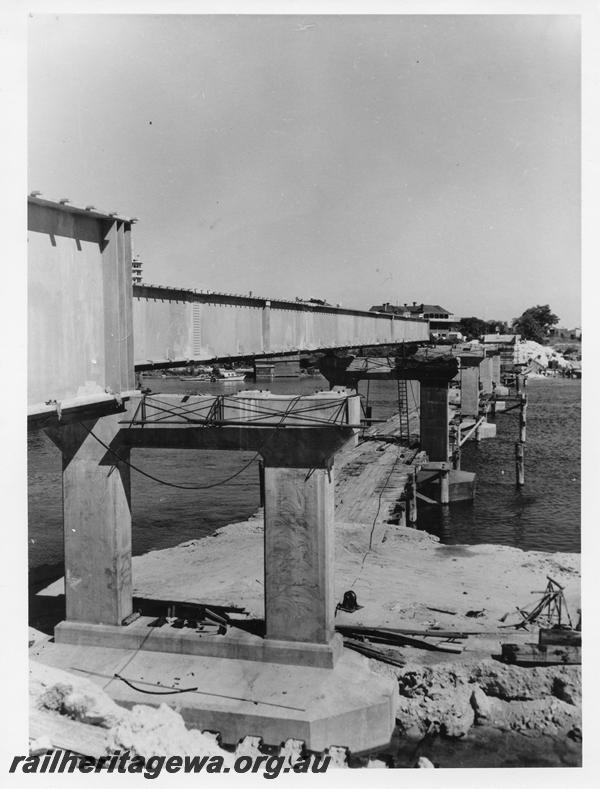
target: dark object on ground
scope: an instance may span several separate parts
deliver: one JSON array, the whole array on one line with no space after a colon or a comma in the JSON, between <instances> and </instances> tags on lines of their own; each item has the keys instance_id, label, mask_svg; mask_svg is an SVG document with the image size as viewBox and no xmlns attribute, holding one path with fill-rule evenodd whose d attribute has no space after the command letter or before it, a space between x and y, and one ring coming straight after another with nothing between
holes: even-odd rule
<instances>
[{"instance_id":1,"label":"dark object on ground","mask_svg":"<svg viewBox=\"0 0 600 789\"><path fill-rule=\"evenodd\" d=\"M352 613L362 608L363 606L358 605L356 595L354 591L349 590L344 593L342 602L336 606L336 611L341 610L350 613Z\"/></svg>"}]
</instances>

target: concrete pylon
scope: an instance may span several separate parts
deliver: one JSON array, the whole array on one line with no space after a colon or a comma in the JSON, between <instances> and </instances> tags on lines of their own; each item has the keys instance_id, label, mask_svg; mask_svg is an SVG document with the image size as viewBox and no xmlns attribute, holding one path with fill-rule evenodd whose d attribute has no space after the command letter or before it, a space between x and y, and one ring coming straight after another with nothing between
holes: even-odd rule
<instances>
[{"instance_id":1,"label":"concrete pylon","mask_svg":"<svg viewBox=\"0 0 600 789\"><path fill-rule=\"evenodd\" d=\"M492 379L495 384L501 384L501 358L499 354L497 354L491 357L493 361Z\"/></svg>"},{"instance_id":2,"label":"concrete pylon","mask_svg":"<svg viewBox=\"0 0 600 789\"><path fill-rule=\"evenodd\" d=\"M329 644L334 634L333 616L334 608L333 567L334 492L333 469L285 468L273 468L265 467L265 600L266 638L277 640Z\"/></svg>"},{"instance_id":3,"label":"concrete pylon","mask_svg":"<svg viewBox=\"0 0 600 789\"><path fill-rule=\"evenodd\" d=\"M62 457L66 619L75 622L118 625L132 612L130 468L125 463L119 462L87 431L86 424L103 443L109 446L120 430L119 414L102 418L94 422L77 423L47 430L48 434L61 450ZM119 445L117 452L126 461L129 457L129 448Z\"/></svg>"},{"instance_id":4,"label":"concrete pylon","mask_svg":"<svg viewBox=\"0 0 600 789\"><path fill-rule=\"evenodd\" d=\"M491 394L493 389L492 385L493 377L493 357L485 357L482 361L480 367L480 375L481 391L485 394Z\"/></svg>"},{"instance_id":5,"label":"concrete pylon","mask_svg":"<svg viewBox=\"0 0 600 789\"><path fill-rule=\"evenodd\" d=\"M449 454L449 405L448 382L422 381L420 387L420 445L422 450L426 452L430 461L447 461Z\"/></svg>"},{"instance_id":6,"label":"concrete pylon","mask_svg":"<svg viewBox=\"0 0 600 789\"><path fill-rule=\"evenodd\" d=\"M463 366L460 371L461 393L461 407L460 409L462 416L477 416L479 412L479 366Z\"/></svg>"}]
</instances>

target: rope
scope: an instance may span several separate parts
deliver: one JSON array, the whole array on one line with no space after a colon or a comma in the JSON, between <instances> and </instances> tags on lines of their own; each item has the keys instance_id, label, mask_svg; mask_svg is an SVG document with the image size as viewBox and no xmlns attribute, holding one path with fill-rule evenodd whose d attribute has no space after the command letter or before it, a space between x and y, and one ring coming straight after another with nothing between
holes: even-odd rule
<instances>
[{"instance_id":1,"label":"rope","mask_svg":"<svg viewBox=\"0 0 600 789\"><path fill-rule=\"evenodd\" d=\"M180 484L163 480L143 470L122 457L114 450L104 442L86 425L82 423L85 428L93 438L117 459L117 461L124 464L133 470L155 482L170 487L186 490L205 490L224 485L237 477L247 469L261 455L258 451L253 458L240 469L230 476L217 482L206 485L190 485Z\"/></svg>"}]
</instances>

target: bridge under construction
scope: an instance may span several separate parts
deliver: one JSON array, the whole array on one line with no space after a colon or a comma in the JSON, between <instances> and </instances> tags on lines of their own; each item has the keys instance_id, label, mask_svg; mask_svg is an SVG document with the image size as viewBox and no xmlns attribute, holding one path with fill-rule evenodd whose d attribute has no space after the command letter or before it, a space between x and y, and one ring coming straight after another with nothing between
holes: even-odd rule
<instances>
[{"instance_id":1,"label":"bridge under construction","mask_svg":"<svg viewBox=\"0 0 600 789\"><path fill-rule=\"evenodd\" d=\"M230 359L250 359L338 349L413 344L428 341L428 321L316 304L132 284L131 219L34 197L29 198L29 428L43 430L61 452L62 470L65 578L65 618L54 629L53 655L59 665L71 665L72 655L90 672L111 653L120 663L134 655L166 672L181 659L225 687L234 702L225 708L208 696L193 696L185 707L192 722L234 735L252 730L270 743L300 737L309 749L320 750L341 742L356 752L387 744L393 732L396 689L391 679L375 674L345 646L334 622L335 504L345 497L348 516L356 517L356 500L379 488L367 553L380 511L386 511L406 489L405 519L414 522L416 501L416 448L408 447L411 425L398 425L403 439L364 447L345 464L347 494L336 489L336 456L356 450L360 433L371 420L361 418L360 398L350 385L382 375L368 360L356 364L332 354L322 369L333 389L303 396L246 390L230 396L147 394L135 390L135 371ZM264 511L264 633L245 631L220 616L218 633L164 628L133 606L131 470L144 474L134 457L139 450L249 451L261 458ZM449 385L459 372L459 359L401 359L382 372L389 379L418 381L420 445L432 462L420 466L440 478L441 502L449 502ZM259 679L278 699L257 711L253 699ZM372 473L363 489L351 478L361 458ZM297 693L297 707L286 703L288 689ZM479 379L473 379L473 395L479 404Z\"/></svg>"},{"instance_id":2,"label":"bridge under construction","mask_svg":"<svg viewBox=\"0 0 600 789\"><path fill-rule=\"evenodd\" d=\"M100 213L92 206L81 208L32 196L28 197L29 262L28 267L28 402L30 413L46 412L49 401L59 402L66 412L85 399L86 408L113 395L122 396L135 388L135 371L212 361L261 358L329 349L350 348L428 341L428 321L310 303L144 285L132 285L131 231L134 220L117 214Z\"/></svg>"}]
</instances>

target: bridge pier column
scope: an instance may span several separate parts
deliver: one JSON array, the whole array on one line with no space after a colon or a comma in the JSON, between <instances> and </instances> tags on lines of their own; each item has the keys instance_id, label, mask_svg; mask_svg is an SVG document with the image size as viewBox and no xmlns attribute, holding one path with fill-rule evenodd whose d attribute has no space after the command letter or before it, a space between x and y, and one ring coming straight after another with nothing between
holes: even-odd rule
<instances>
[{"instance_id":1,"label":"bridge pier column","mask_svg":"<svg viewBox=\"0 0 600 789\"><path fill-rule=\"evenodd\" d=\"M334 609L333 568L334 489L333 469L319 468L279 468L265 467L265 603L266 635L268 639L329 645L334 635L333 615Z\"/></svg>"},{"instance_id":2,"label":"bridge pier column","mask_svg":"<svg viewBox=\"0 0 600 789\"><path fill-rule=\"evenodd\" d=\"M467 367L462 367L460 372L461 392L461 406L460 411L463 416L477 416L479 412L479 366L469 366Z\"/></svg>"},{"instance_id":3,"label":"bridge pier column","mask_svg":"<svg viewBox=\"0 0 600 789\"><path fill-rule=\"evenodd\" d=\"M103 443L109 446L120 430L119 415L99 418L96 422L76 423L46 431L62 452L66 621L119 625L132 611L131 538L130 469L125 463L119 462L86 430L86 424ZM129 460L129 448L120 445L116 451L125 460Z\"/></svg>"},{"instance_id":4,"label":"bridge pier column","mask_svg":"<svg viewBox=\"0 0 600 789\"><path fill-rule=\"evenodd\" d=\"M493 366L493 357L485 357L480 365L480 380L483 394L492 394Z\"/></svg>"},{"instance_id":5,"label":"bridge pier column","mask_svg":"<svg viewBox=\"0 0 600 789\"><path fill-rule=\"evenodd\" d=\"M449 452L449 407L448 382L424 382L422 379L420 387L420 446L427 454L430 461L447 461Z\"/></svg>"},{"instance_id":6,"label":"bridge pier column","mask_svg":"<svg viewBox=\"0 0 600 789\"><path fill-rule=\"evenodd\" d=\"M501 383L501 358L499 354L497 354L491 357L493 361L492 381L498 385L502 384Z\"/></svg>"}]
</instances>

